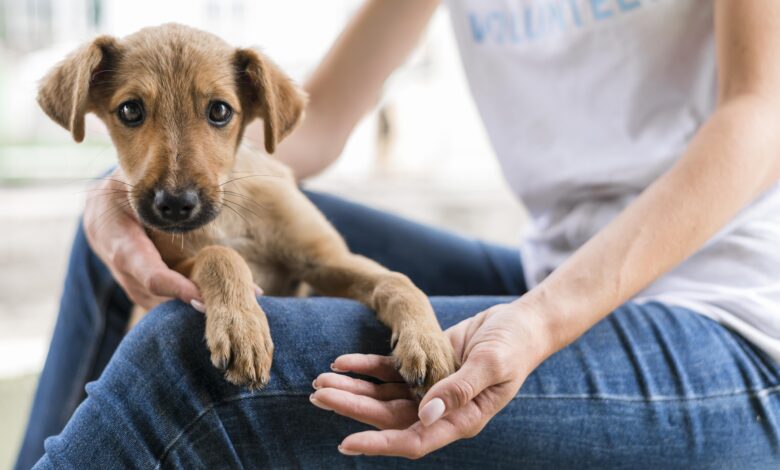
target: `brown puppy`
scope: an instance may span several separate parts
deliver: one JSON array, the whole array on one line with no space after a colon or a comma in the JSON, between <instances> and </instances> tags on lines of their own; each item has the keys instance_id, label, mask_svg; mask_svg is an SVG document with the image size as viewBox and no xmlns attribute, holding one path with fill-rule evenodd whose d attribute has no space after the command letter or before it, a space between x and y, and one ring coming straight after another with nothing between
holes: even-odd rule
<instances>
[{"instance_id":1,"label":"brown puppy","mask_svg":"<svg viewBox=\"0 0 780 470\"><path fill-rule=\"evenodd\" d=\"M246 153L238 149L246 124L259 117L264 122L264 146L270 154L300 121L306 98L274 64L256 50L232 48L216 36L187 27L173 24L144 29L122 40L102 35L68 57L42 80L37 101L52 119L70 131L77 142L84 140L84 114L92 111L105 122L116 147L128 189L127 201L144 225L168 265L192 279L201 291L206 307L206 339L214 366L225 370L227 381L256 388L268 382L273 346L266 318L254 297L253 280L273 295L294 295L303 282L322 294L353 298L376 310L379 319L392 330L393 354L402 377L420 393L456 369L458 363L451 346L439 326L426 296L404 275L387 270L369 259L350 253L341 237L298 189L289 169L266 156Z\"/></svg>"}]
</instances>

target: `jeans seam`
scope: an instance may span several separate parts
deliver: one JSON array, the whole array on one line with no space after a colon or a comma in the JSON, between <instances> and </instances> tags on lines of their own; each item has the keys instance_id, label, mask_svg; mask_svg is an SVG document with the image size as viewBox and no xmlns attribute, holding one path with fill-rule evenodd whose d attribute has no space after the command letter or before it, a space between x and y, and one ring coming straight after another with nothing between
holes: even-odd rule
<instances>
[{"instance_id":1,"label":"jeans seam","mask_svg":"<svg viewBox=\"0 0 780 470\"><path fill-rule=\"evenodd\" d=\"M235 396L212 403L207 406L189 423L181 431L165 448L159 458L158 463L155 469L160 469L170 452L187 433L205 416L217 407L233 402L256 398L263 398L267 397L271 398L280 397L304 397L309 395L305 392L301 393L280 392L276 393L269 393Z\"/></svg>"},{"instance_id":2,"label":"jeans seam","mask_svg":"<svg viewBox=\"0 0 780 470\"><path fill-rule=\"evenodd\" d=\"M634 402L642 403L659 402L670 402L701 401L731 397L743 395L751 398L767 396L780 391L780 384L769 387L760 389L748 389L709 395L693 396L666 396L638 397L615 395L549 395L516 395L512 400L532 399L545 400L555 400L557 399L607 401Z\"/></svg>"}]
</instances>

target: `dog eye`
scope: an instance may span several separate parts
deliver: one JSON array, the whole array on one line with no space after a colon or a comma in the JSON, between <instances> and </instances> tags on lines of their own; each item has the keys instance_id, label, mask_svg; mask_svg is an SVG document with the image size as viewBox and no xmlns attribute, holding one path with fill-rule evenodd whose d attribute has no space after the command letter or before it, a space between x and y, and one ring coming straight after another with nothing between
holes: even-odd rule
<instances>
[{"instance_id":1,"label":"dog eye","mask_svg":"<svg viewBox=\"0 0 780 470\"><path fill-rule=\"evenodd\" d=\"M233 110L227 103L220 101L214 101L209 104L209 107L207 113L207 118L210 124L217 127L224 127L231 119L233 114Z\"/></svg>"},{"instance_id":2,"label":"dog eye","mask_svg":"<svg viewBox=\"0 0 780 470\"><path fill-rule=\"evenodd\" d=\"M144 120L145 114L142 102L135 100L125 102L120 105L117 111L117 114L121 122L127 126L132 127L139 126Z\"/></svg>"}]
</instances>

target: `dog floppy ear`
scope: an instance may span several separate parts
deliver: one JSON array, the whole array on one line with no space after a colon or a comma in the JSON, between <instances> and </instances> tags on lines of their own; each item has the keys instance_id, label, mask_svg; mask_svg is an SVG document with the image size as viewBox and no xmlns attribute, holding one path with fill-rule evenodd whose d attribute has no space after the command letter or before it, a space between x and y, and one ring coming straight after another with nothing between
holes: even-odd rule
<instances>
[{"instance_id":1,"label":"dog floppy ear","mask_svg":"<svg viewBox=\"0 0 780 470\"><path fill-rule=\"evenodd\" d=\"M40 83L37 98L38 103L49 117L63 127L69 130L77 143L84 140L84 116L94 105L93 100L94 94L92 89L99 79L103 81L107 77L98 77L102 72L107 71L118 49L116 40L109 36L102 36L72 53L45 76Z\"/></svg>"},{"instance_id":2,"label":"dog floppy ear","mask_svg":"<svg viewBox=\"0 0 780 470\"><path fill-rule=\"evenodd\" d=\"M264 121L264 141L266 150L270 153L274 152L277 144L283 140L298 124L302 116L306 103L306 95L269 59L262 54L252 49L237 49L235 56L235 64L238 71L238 81L242 96L247 104L247 120L258 117Z\"/></svg>"}]
</instances>

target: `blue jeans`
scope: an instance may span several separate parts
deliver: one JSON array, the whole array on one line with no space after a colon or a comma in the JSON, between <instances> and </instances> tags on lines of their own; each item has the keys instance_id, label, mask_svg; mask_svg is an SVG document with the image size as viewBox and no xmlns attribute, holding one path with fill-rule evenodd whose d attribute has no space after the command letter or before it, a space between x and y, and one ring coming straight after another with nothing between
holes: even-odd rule
<instances>
[{"instance_id":1,"label":"blue jeans","mask_svg":"<svg viewBox=\"0 0 780 470\"><path fill-rule=\"evenodd\" d=\"M780 367L734 332L694 312L657 303L623 305L570 346L549 358L530 376L517 395L476 438L460 441L415 462L384 458L342 456L335 449L345 435L368 428L363 425L309 404L312 380L340 354L354 352L388 354L389 332L375 320L373 313L354 301L324 298L292 299L263 297L259 300L267 314L276 347L270 385L253 393L227 383L211 365L203 339L204 316L176 300L157 307L123 339L130 303L89 248L80 230L74 246L57 326L37 394L17 468L29 468L45 451L36 468L320 468L396 466L486 468L777 468L780 461ZM525 292L518 251L463 238L325 195L309 194L354 250L406 274L428 294L444 328L498 303L510 301Z\"/></svg>"}]
</instances>

